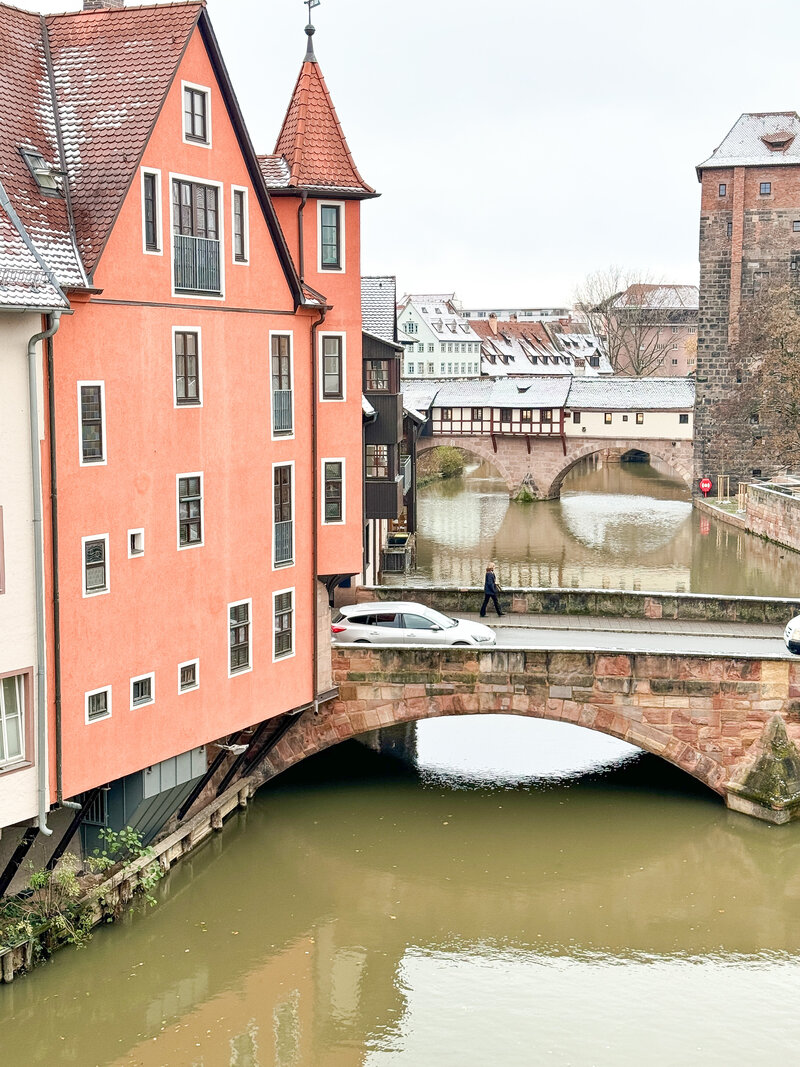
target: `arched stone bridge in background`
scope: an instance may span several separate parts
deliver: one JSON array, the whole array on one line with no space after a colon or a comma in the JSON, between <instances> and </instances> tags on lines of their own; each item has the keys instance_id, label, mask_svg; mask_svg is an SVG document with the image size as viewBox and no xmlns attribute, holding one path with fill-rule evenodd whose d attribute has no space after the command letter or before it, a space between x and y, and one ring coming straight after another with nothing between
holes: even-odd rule
<instances>
[{"instance_id":1,"label":"arched stone bridge in background","mask_svg":"<svg viewBox=\"0 0 800 1067\"><path fill-rule=\"evenodd\" d=\"M639 441L631 438L535 437L529 446L527 438L518 436L500 436L435 435L419 438L416 443L417 456L440 446L455 447L491 464L505 480L511 497L516 497L526 489L534 499L550 499L558 497L564 479L575 464L587 457L601 452L619 457L631 451L640 451L661 462L691 487L693 482L693 440L643 439Z\"/></svg>"},{"instance_id":2,"label":"arched stone bridge in background","mask_svg":"<svg viewBox=\"0 0 800 1067\"><path fill-rule=\"evenodd\" d=\"M771 822L785 822L800 814L800 755L793 741L800 740L800 663L777 657L772 659L691 654L632 653L453 648L346 646L333 649L333 679L338 688L338 698L301 717L255 769L254 782L263 783L306 757L357 735L431 717L471 714L513 714L574 724L616 737L671 762L723 797L728 806Z\"/></svg>"}]
</instances>

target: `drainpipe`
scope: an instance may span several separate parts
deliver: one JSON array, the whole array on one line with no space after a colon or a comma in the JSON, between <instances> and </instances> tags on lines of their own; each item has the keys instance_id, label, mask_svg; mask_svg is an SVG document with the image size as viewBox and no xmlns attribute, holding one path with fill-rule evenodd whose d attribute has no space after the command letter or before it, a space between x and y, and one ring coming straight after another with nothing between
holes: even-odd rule
<instances>
[{"instance_id":1,"label":"drainpipe","mask_svg":"<svg viewBox=\"0 0 800 1067\"><path fill-rule=\"evenodd\" d=\"M312 477L312 526L313 532L312 579L313 671L313 696L315 704L318 693L318 610L317 606L318 544L319 519L318 512L318 477L317 400L318 378L317 329L324 323L328 309L324 305L320 310L319 318L311 324L312 373L311 378Z\"/></svg>"},{"instance_id":2,"label":"drainpipe","mask_svg":"<svg viewBox=\"0 0 800 1067\"><path fill-rule=\"evenodd\" d=\"M33 519L35 570L37 664L37 740L38 802L38 826L41 833L48 837L54 832L47 826L48 798L47 723L46 694L44 598L45 596L43 560L44 556L42 502L42 480L39 432L38 394L35 351L37 343L53 336L59 328L61 312L57 310L50 315L50 327L30 338L27 349L28 365L29 409L33 502Z\"/></svg>"},{"instance_id":3,"label":"drainpipe","mask_svg":"<svg viewBox=\"0 0 800 1067\"><path fill-rule=\"evenodd\" d=\"M304 283L304 223L303 225L304 210L307 200L307 192L302 190L300 202L298 206L298 271L300 283Z\"/></svg>"}]
</instances>

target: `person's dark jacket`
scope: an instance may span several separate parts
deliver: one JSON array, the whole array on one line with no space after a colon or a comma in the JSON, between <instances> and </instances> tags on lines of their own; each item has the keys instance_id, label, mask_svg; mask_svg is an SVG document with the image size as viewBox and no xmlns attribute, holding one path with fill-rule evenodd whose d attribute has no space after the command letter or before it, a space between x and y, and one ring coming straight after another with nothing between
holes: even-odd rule
<instances>
[{"instance_id":1,"label":"person's dark jacket","mask_svg":"<svg viewBox=\"0 0 800 1067\"><path fill-rule=\"evenodd\" d=\"M495 575L493 571L487 571L485 575L484 591L486 595L491 596L496 595L499 591L497 584Z\"/></svg>"}]
</instances>

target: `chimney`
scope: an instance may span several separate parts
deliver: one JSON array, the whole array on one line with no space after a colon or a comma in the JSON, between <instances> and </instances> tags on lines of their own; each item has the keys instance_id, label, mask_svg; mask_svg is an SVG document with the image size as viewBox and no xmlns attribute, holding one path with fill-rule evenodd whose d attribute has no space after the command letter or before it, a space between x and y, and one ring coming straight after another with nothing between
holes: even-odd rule
<instances>
[{"instance_id":1,"label":"chimney","mask_svg":"<svg viewBox=\"0 0 800 1067\"><path fill-rule=\"evenodd\" d=\"M491 330L494 336L497 336L497 317L496 313L490 313L488 319Z\"/></svg>"},{"instance_id":2,"label":"chimney","mask_svg":"<svg viewBox=\"0 0 800 1067\"><path fill-rule=\"evenodd\" d=\"M516 323L518 320L517 314L515 312L511 312L509 316L509 321Z\"/></svg>"},{"instance_id":3,"label":"chimney","mask_svg":"<svg viewBox=\"0 0 800 1067\"><path fill-rule=\"evenodd\" d=\"M125 0L83 0L83 11L91 11L105 9L120 9L124 7Z\"/></svg>"}]
</instances>

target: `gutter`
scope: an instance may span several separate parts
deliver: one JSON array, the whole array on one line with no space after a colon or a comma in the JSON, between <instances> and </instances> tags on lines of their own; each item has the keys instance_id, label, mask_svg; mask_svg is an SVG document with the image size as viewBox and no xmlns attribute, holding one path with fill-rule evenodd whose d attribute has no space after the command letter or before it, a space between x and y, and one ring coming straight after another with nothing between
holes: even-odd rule
<instances>
[{"instance_id":1,"label":"gutter","mask_svg":"<svg viewBox=\"0 0 800 1067\"><path fill-rule=\"evenodd\" d=\"M30 437L32 473L35 582L37 663L36 670L38 809L38 828L46 837L54 833L47 825L48 797L47 709L46 702L44 579L44 558L42 500L42 479L39 434L39 418L36 364L36 344L54 335L60 326L61 310L56 310L49 316L51 324L47 329L32 336L27 345Z\"/></svg>"}]
</instances>

